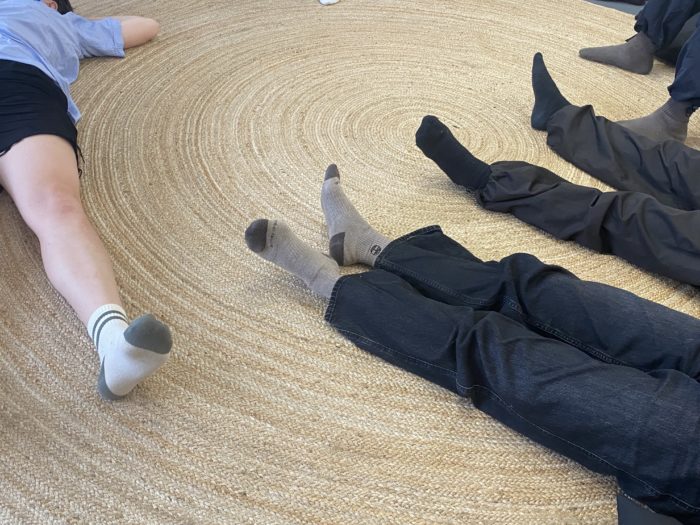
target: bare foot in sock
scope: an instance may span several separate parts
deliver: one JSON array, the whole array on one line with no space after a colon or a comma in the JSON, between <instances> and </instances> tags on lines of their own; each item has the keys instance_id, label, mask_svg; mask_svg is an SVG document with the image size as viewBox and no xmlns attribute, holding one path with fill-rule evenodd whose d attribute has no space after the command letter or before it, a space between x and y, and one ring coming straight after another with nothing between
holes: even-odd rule
<instances>
[{"instance_id":1,"label":"bare foot in sock","mask_svg":"<svg viewBox=\"0 0 700 525\"><path fill-rule=\"evenodd\" d=\"M645 33L639 33L625 43L617 45L600 47L586 48L580 50L579 56L587 60L614 66L629 71L640 74L647 74L652 70L655 47Z\"/></svg>"},{"instance_id":2,"label":"bare foot in sock","mask_svg":"<svg viewBox=\"0 0 700 525\"><path fill-rule=\"evenodd\" d=\"M555 113L564 107L570 105L570 102L562 95L553 79L550 75L544 62L542 54L538 52L533 56L532 77L532 84L535 97L535 101L531 116L531 126L535 129L545 131L549 120Z\"/></svg>"},{"instance_id":3,"label":"bare foot in sock","mask_svg":"<svg viewBox=\"0 0 700 525\"><path fill-rule=\"evenodd\" d=\"M454 183L469 189L478 189L487 183L491 173L490 166L473 155L456 139L447 126L436 117L428 114L423 119L419 128L416 133L416 144L426 156L435 162Z\"/></svg>"},{"instance_id":4,"label":"bare foot in sock","mask_svg":"<svg viewBox=\"0 0 700 525\"><path fill-rule=\"evenodd\" d=\"M361 263L373 266L378 256L389 243L389 239L380 234L369 225L359 213L345 195L340 182L340 175L336 164L331 164L326 171L321 196L321 202L329 233L330 247L329 251L331 256L340 265L349 265Z\"/></svg>"},{"instance_id":5,"label":"bare foot in sock","mask_svg":"<svg viewBox=\"0 0 700 525\"><path fill-rule=\"evenodd\" d=\"M636 119L620 121L618 123L634 132L644 136L656 142L662 142L668 140L676 140L682 142L686 140L687 136L689 120L695 109L691 104L681 102L677 102L670 98L663 106L647 116Z\"/></svg>"},{"instance_id":6,"label":"bare foot in sock","mask_svg":"<svg viewBox=\"0 0 700 525\"><path fill-rule=\"evenodd\" d=\"M248 247L263 258L279 266L302 279L309 288L316 293L326 298L330 298L334 286L340 275L338 266L333 260L303 243L290 229L284 222L265 219L258 219L250 224L245 233L245 240Z\"/></svg>"}]
</instances>

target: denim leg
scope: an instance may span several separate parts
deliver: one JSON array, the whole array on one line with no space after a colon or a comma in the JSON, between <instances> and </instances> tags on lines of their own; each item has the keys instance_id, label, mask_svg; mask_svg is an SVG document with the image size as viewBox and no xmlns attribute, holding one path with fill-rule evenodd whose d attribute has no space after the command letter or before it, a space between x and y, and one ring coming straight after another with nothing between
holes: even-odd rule
<instances>
[{"instance_id":1,"label":"denim leg","mask_svg":"<svg viewBox=\"0 0 700 525\"><path fill-rule=\"evenodd\" d=\"M571 240L599 252L614 254L647 270L700 287L700 211L685 211L665 206L646 194L634 192L602 192L596 189L572 184L543 168L522 162L500 162L492 165L493 172L487 183L476 191L477 199L485 209L511 213L523 221L538 227L563 240Z\"/></svg>"},{"instance_id":2,"label":"denim leg","mask_svg":"<svg viewBox=\"0 0 700 525\"><path fill-rule=\"evenodd\" d=\"M687 102L696 106L700 106L700 18L699 18L694 32L682 48L676 63L676 73L674 82L669 88L670 97L679 102Z\"/></svg>"},{"instance_id":3,"label":"denim leg","mask_svg":"<svg viewBox=\"0 0 700 525\"><path fill-rule=\"evenodd\" d=\"M677 141L671 140L659 143L637 134L618 124L597 116L591 106L580 107L569 105L555 113L549 121L547 126L548 144L558 155L599 180L620 190L647 193L663 204L685 210L700 210L700 152Z\"/></svg>"},{"instance_id":4,"label":"denim leg","mask_svg":"<svg viewBox=\"0 0 700 525\"><path fill-rule=\"evenodd\" d=\"M645 33L658 49L668 46L676 37L689 19L700 10L700 0L648 0L645 6L636 17L635 31Z\"/></svg>"},{"instance_id":5,"label":"denim leg","mask_svg":"<svg viewBox=\"0 0 700 525\"><path fill-rule=\"evenodd\" d=\"M561 341L536 334L516 321L497 312L475 310L469 307L446 304L425 297L402 278L386 271L376 269L366 273L341 278L334 289L325 319L343 335L363 349L393 364L471 399L476 407L529 438L576 461L597 472L614 475L625 492L660 513L680 517L685 523L700 523L700 410L700 383L677 371L664 369L647 374L633 368L604 363Z\"/></svg>"},{"instance_id":6,"label":"denim leg","mask_svg":"<svg viewBox=\"0 0 700 525\"><path fill-rule=\"evenodd\" d=\"M483 262L435 226L416 231L390 243L376 261L375 267L398 275L424 296L443 303L499 312L544 335L557 338L605 362L630 366L646 371L661 369L675 369L700 380L700 320L646 300L623 290L598 283L583 281L561 267L545 264L535 257L527 254L514 254L499 261Z\"/></svg>"}]
</instances>

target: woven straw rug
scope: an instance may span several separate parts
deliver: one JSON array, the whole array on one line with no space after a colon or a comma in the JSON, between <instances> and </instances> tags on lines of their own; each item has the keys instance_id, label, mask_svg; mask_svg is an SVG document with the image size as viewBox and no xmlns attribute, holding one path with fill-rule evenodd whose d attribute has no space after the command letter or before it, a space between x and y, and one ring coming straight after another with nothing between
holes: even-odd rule
<instances>
[{"instance_id":1,"label":"woven straw rug","mask_svg":"<svg viewBox=\"0 0 700 525\"><path fill-rule=\"evenodd\" d=\"M85 115L79 129L87 162L83 181L84 201L113 258L125 305L131 316L153 311L171 325L176 339L171 363L123 403L104 403L96 395L97 360L82 326L44 278L37 243L4 193L0 198L0 309L0 523L100 523L403 524L426 523L511 524L615 524L615 484L531 443L473 409L468 402L368 356L335 334L322 320L323 302L306 291L298 280L247 252L241 233L257 217L285 218L304 240L323 250L326 240L318 193L326 164L339 164L347 193L373 225L391 237L434 222L482 258L490 259L525 250L587 278L620 287L698 317L700 297L694 289L650 275L620 260L556 240L508 216L484 212L415 148L413 135L424 113L438 114L470 148L486 160L515 159L539 163L576 182L603 187L549 152L543 134L529 129L531 57L540 49L564 92L574 103L594 103L600 113L616 119L645 114L663 102L674 71L660 64L645 78L578 60L577 48L619 41L631 34L632 17L576 0L348 0L323 8L314 0L213 0L153 1L80 0L76 7L83 15L135 14L159 18L163 31L154 43L129 52L125 61L105 59L87 62L73 92ZM697 118L690 135L700 137Z\"/></svg>"}]
</instances>

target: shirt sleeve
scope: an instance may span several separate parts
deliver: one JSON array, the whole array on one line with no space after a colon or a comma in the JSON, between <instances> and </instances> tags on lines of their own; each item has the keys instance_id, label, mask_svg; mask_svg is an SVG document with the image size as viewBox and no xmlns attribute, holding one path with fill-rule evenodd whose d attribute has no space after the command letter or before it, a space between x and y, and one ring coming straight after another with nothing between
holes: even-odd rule
<instances>
[{"instance_id":1,"label":"shirt sleeve","mask_svg":"<svg viewBox=\"0 0 700 525\"><path fill-rule=\"evenodd\" d=\"M117 19L108 18L97 20L89 20L73 13L67 13L62 16L69 17L69 21L76 35L80 51L80 58L96 57L103 56L124 57L124 45L121 24Z\"/></svg>"}]
</instances>

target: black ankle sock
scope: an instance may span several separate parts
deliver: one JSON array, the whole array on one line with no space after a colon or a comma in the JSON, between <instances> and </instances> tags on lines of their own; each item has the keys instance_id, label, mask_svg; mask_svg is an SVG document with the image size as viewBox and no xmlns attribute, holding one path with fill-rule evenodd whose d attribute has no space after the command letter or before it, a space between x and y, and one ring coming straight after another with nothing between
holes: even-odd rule
<instances>
[{"instance_id":1,"label":"black ankle sock","mask_svg":"<svg viewBox=\"0 0 700 525\"><path fill-rule=\"evenodd\" d=\"M420 126L416 133L416 143L426 156L435 162L447 175L453 182L470 189L476 189L485 185L491 173L490 166L472 155L452 134L448 128L435 116L430 115L424 117Z\"/></svg>"},{"instance_id":2,"label":"black ankle sock","mask_svg":"<svg viewBox=\"0 0 700 525\"><path fill-rule=\"evenodd\" d=\"M535 97L535 102L531 117L531 124L534 129L542 130L546 130L548 122L552 115L564 107L572 104L563 96L548 72L541 53L536 53L533 60L532 75L532 84Z\"/></svg>"}]
</instances>

